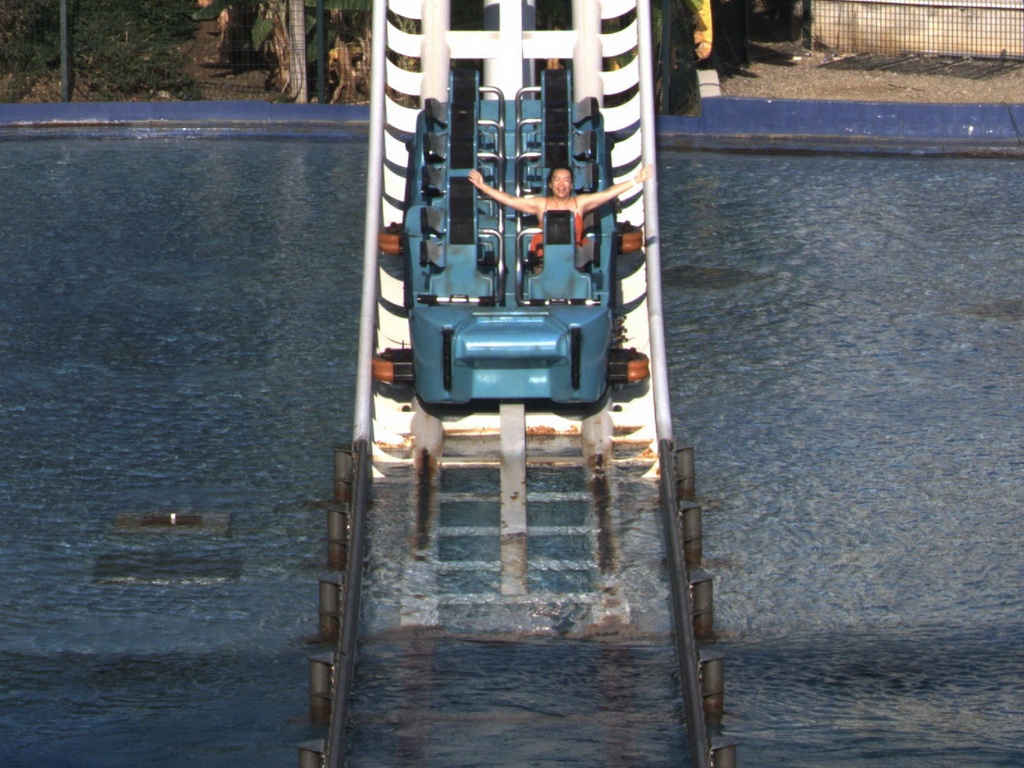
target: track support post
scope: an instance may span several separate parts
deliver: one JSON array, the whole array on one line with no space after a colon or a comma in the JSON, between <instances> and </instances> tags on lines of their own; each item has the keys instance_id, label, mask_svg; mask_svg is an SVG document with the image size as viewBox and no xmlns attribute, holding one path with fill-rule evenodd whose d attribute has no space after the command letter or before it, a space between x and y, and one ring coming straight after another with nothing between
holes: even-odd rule
<instances>
[{"instance_id":1,"label":"track support post","mask_svg":"<svg viewBox=\"0 0 1024 768\"><path fill-rule=\"evenodd\" d=\"M713 638L713 576L705 571L695 570L690 572L690 587L693 603L693 624L695 637L700 640Z\"/></svg>"},{"instance_id":2,"label":"track support post","mask_svg":"<svg viewBox=\"0 0 1024 768\"><path fill-rule=\"evenodd\" d=\"M352 497L352 487L354 475L353 455L351 447L335 447L333 452L334 460L334 500L340 502L350 502Z\"/></svg>"},{"instance_id":3,"label":"track support post","mask_svg":"<svg viewBox=\"0 0 1024 768\"><path fill-rule=\"evenodd\" d=\"M330 721L331 701L333 693L333 684L335 673L335 662L333 653L324 653L309 658L310 688L309 692L310 702L310 717L313 722L319 724L325 724Z\"/></svg>"},{"instance_id":4,"label":"track support post","mask_svg":"<svg viewBox=\"0 0 1024 768\"><path fill-rule=\"evenodd\" d=\"M699 654L699 664L705 719L713 721L720 721L724 711L724 653L702 649Z\"/></svg>"},{"instance_id":5,"label":"track support post","mask_svg":"<svg viewBox=\"0 0 1024 768\"><path fill-rule=\"evenodd\" d=\"M298 768L320 768L324 765L326 746L325 740L315 740L298 745Z\"/></svg>"},{"instance_id":6,"label":"track support post","mask_svg":"<svg viewBox=\"0 0 1024 768\"><path fill-rule=\"evenodd\" d=\"M736 744L734 741L716 738L713 738L711 746L711 768L736 768Z\"/></svg>"},{"instance_id":7,"label":"track support post","mask_svg":"<svg viewBox=\"0 0 1024 768\"><path fill-rule=\"evenodd\" d=\"M681 528L684 560L687 567L695 567L700 565L703 559L702 542L702 505L687 501L679 501L677 507Z\"/></svg>"},{"instance_id":8,"label":"track support post","mask_svg":"<svg viewBox=\"0 0 1024 768\"><path fill-rule=\"evenodd\" d=\"M692 501L696 499L695 486L695 471L694 450L693 446L676 447L675 456L677 491L679 499Z\"/></svg>"},{"instance_id":9,"label":"track support post","mask_svg":"<svg viewBox=\"0 0 1024 768\"><path fill-rule=\"evenodd\" d=\"M344 575L340 573L334 573L319 578L319 626L321 639L327 641L336 640L340 629L340 616L341 594L344 583Z\"/></svg>"}]
</instances>

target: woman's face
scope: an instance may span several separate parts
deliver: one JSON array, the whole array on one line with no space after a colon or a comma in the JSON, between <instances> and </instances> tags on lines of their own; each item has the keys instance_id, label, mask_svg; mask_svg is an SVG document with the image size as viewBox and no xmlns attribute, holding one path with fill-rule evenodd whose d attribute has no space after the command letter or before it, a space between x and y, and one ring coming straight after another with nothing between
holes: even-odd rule
<instances>
[{"instance_id":1,"label":"woman's face","mask_svg":"<svg viewBox=\"0 0 1024 768\"><path fill-rule=\"evenodd\" d=\"M556 198L564 199L569 197L573 190L573 181L571 172L566 169L559 169L553 172L549 185L552 193Z\"/></svg>"}]
</instances>

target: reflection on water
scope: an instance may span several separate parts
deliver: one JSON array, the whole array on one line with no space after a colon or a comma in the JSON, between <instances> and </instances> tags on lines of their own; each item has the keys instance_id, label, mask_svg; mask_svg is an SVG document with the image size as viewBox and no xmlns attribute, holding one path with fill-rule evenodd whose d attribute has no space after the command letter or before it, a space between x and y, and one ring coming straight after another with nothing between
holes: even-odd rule
<instances>
[{"instance_id":1,"label":"reflection on water","mask_svg":"<svg viewBox=\"0 0 1024 768\"><path fill-rule=\"evenodd\" d=\"M663 289L670 291L689 288L714 290L731 288L746 283L759 280L769 279L771 275L734 269L699 267L688 265L672 264L665 267L662 274Z\"/></svg>"},{"instance_id":2,"label":"reflection on water","mask_svg":"<svg viewBox=\"0 0 1024 768\"><path fill-rule=\"evenodd\" d=\"M297 743L323 735L307 724L306 657L325 648L306 639L316 631L316 579L325 559L325 515L314 501L330 493L330 447L348 438L357 280L352 280L363 204L338 192L361 187L363 147L343 141L4 141L0 195L0 512L4 526L0 643L0 765L292 766ZM668 336L677 440L695 444L708 566L715 575L716 648L727 653L725 734L738 740L741 766L1017 766L1024 737L1021 675L1022 393L1021 325L1024 275L1018 264L1021 168L1018 161L693 155L668 152L660 161ZM686 753L675 712L663 708L674 684L664 649L655 644L459 642L415 636L370 642L363 657L359 740L410 762L453 749L467 696L485 696L483 669L504 698L508 716L491 723L480 764L592 764L673 765ZM619 510L616 557L633 592L658 600L657 549L639 507ZM174 510L218 523L174 532L139 522ZM368 624L392 622L402 596L370 593ZM418 696L435 703L441 727L400 720ZM402 660L406 702L372 697ZM579 724L576 739L552 743L544 724L560 719ZM555 672L543 690L524 688L518 675L539 667ZM601 706L628 698L635 715L610 724ZM406 531L379 532L406 548ZM664 615L637 617L657 632ZM569 685L562 675L570 667L586 671ZM486 514L469 504L455 515ZM590 694L563 702L566 689Z\"/></svg>"},{"instance_id":3,"label":"reflection on water","mask_svg":"<svg viewBox=\"0 0 1024 768\"><path fill-rule=\"evenodd\" d=\"M428 631L365 643L360 658L362 683L352 703L359 716L352 735L352 766L404 765L531 766L678 766L688 751L679 726L680 713L663 705L676 694L671 645L642 643L613 645L571 640L490 638L477 641L432 637Z\"/></svg>"}]
</instances>

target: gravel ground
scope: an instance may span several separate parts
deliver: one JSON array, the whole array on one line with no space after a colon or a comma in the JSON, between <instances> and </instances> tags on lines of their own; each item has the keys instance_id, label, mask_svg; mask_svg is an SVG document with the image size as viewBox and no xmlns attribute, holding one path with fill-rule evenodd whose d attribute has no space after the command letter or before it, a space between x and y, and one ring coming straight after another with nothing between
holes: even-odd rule
<instances>
[{"instance_id":1,"label":"gravel ground","mask_svg":"<svg viewBox=\"0 0 1024 768\"><path fill-rule=\"evenodd\" d=\"M937 57L887 57L878 55L850 54L806 50L798 43L750 43L750 66L719 73L722 95L733 97L859 101L944 103L1024 103L1024 62L952 59Z\"/></svg>"}]
</instances>

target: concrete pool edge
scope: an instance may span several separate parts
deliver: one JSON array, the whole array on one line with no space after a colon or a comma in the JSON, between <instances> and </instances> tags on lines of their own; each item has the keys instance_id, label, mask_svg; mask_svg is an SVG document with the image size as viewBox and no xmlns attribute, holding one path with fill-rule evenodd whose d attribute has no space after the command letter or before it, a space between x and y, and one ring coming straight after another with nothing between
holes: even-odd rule
<instances>
[{"instance_id":1,"label":"concrete pool edge","mask_svg":"<svg viewBox=\"0 0 1024 768\"><path fill-rule=\"evenodd\" d=\"M658 119L659 141L665 147L716 150L879 152L943 154L1024 155L1024 104L933 104L890 102L853 102L712 97L704 99L699 117L665 116ZM370 113L368 106L276 104L258 101L189 102L85 102L34 104L0 104L0 138L31 134L35 137L115 129L161 133L219 132L264 135L320 134L365 135Z\"/></svg>"},{"instance_id":2,"label":"concrete pool edge","mask_svg":"<svg viewBox=\"0 0 1024 768\"><path fill-rule=\"evenodd\" d=\"M252 135L332 134L365 135L369 120L369 108L364 105L277 104L259 101L196 101L192 102L85 102L30 104L0 104L0 139L30 135L37 137L79 135L83 133L126 130L162 134L207 132Z\"/></svg>"},{"instance_id":3,"label":"concrete pool edge","mask_svg":"<svg viewBox=\"0 0 1024 768\"><path fill-rule=\"evenodd\" d=\"M952 104L754 99L716 97L703 100L698 117L669 116L659 119L659 139L666 145L699 149L845 151L956 154L1024 155L1024 104Z\"/></svg>"}]
</instances>

